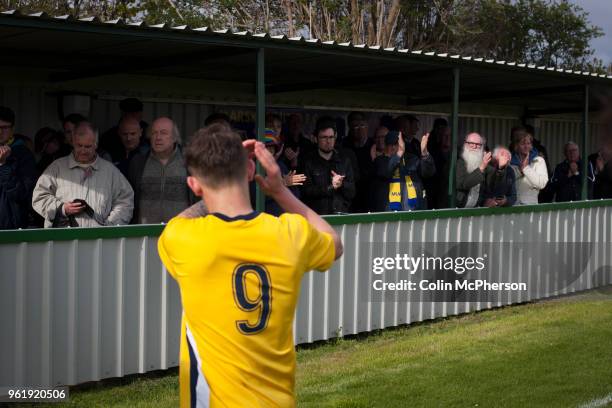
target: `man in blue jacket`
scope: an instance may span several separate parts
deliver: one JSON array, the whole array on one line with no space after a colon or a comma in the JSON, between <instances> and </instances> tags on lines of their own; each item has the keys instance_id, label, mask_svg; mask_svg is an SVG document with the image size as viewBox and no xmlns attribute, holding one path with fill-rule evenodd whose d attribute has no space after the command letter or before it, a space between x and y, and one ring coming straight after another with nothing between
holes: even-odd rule
<instances>
[{"instance_id":1,"label":"man in blue jacket","mask_svg":"<svg viewBox=\"0 0 612 408\"><path fill-rule=\"evenodd\" d=\"M28 226L28 214L31 207L32 192L36 181L37 171L34 157L22 141L14 137L15 114L10 108L0 106L0 229L11 229L24 228Z\"/></svg>"}]
</instances>

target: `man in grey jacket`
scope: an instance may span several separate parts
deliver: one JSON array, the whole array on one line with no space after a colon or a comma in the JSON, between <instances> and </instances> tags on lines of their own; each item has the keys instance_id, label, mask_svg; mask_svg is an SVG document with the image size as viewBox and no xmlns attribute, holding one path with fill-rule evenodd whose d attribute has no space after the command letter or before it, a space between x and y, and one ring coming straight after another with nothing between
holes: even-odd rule
<instances>
[{"instance_id":1,"label":"man in grey jacket","mask_svg":"<svg viewBox=\"0 0 612 408\"><path fill-rule=\"evenodd\" d=\"M81 122L74 131L72 153L53 162L40 177L33 192L32 205L35 211L44 218L45 227L58 227L71 226L94 227L106 225L119 225L128 224L132 216L133 206L133 191L126 179L112 163L97 156L96 151L98 140L97 130L89 122Z\"/></svg>"},{"instance_id":2,"label":"man in grey jacket","mask_svg":"<svg viewBox=\"0 0 612 408\"><path fill-rule=\"evenodd\" d=\"M186 182L188 173L180 147L180 136L178 128L170 118L160 117L151 124L149 137L151 145L151 152L137 154L130 163L128 178L135 192L135 209L132 223L145 224L156 224L168 221L195 202L195 197L191 194Z\"/></svg>"}]
</instances>

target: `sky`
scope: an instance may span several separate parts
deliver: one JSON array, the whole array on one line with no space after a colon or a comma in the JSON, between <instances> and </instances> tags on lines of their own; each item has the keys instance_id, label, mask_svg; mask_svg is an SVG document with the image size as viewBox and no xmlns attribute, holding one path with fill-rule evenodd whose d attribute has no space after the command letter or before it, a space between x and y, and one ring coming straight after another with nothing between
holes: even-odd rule
<instances>
[{"instance_id":1,"label":"sky","mask_svg":"<svg viewBox=\"0 0 612 408\"><path fill-rule=\"evenodd\" d=\"M603 60L605 65L612 62L612 0L572 0L572 2L582 7L585 11L589 13L589 19L591 23L601 28L605 35L596 39L591 41L591 46L595 51L595 56Z\"/></svg>"}]
</instances>

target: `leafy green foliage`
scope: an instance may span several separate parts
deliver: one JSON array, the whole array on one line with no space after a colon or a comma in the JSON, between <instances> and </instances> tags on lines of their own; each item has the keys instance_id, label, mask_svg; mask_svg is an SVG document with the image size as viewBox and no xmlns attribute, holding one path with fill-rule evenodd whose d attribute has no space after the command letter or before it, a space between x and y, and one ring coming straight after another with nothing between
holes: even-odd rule
<instances>
[{"instance_id":1,"label":"leafy green foliage","mask_svg":"<svg viewBox=\"0 0 612 408\"><path fill-rule=\"evenodd\" d=\"M603 35L602 29L589 23L589 16L582 8L568 0L105 0L0 0L0 9L20 9L27 12L44 11L52 15L67 14L77 17L94 15L104 20L120 18L127 20L144 20L148 23L166 23L172 25L204 26L280 34L309 36L323 40L350 41L356 44L380 45L454 53L572 69L610 72L611 67L596 59L590 44L591 40Z\"/></svg>"}]
</instances>

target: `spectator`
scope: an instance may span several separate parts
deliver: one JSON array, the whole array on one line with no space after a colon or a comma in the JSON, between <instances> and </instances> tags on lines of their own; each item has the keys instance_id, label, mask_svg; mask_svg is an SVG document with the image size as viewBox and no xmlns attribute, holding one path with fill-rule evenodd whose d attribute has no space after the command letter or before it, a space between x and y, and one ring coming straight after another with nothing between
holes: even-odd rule
<instances>
[{"instance_id":1,"label":"spectator","mask_svg":"<svg viewBox=\"0 0 612 408\"><path fill-rule=\"evenodd\" d=\"M396 126L403 136L406 147L405 154L410 153L420 157L421 153L421 149L419 140L415 138L419 128L419 121L416 116L409 114L405 114L407 115L402 115L396 118Z\"/></svg>"},{"instance_id":2,"label":"spectator","mask_svg":"<svg viewBox=\"0 0 612 408\"><path fill-rule=\"evenodd\" d=\"M305 203L317 213L322 214L346 213L355 194L355 185L350 162L347 158L334 149L336 137L335 120L329 117L322 117L317 122L315 133L317 144L317 152L305 158L302 172L306 178L302 189L302 193Z\"/></svg>"},{"instance_id":3,"label":"spectator","mask_svg":"<svg viewBox=\"0 0 612 408\"><path fill-rule=\"evenodd\" d=\"M128 182L118 169L109 162L97 156L96 152L97 142L97 130L88 122L81 122L76 128L73 135L73 154L58 159L49 165L36 184L32 200L33 208L45 219L44 223L45 227L58 227L71 226L94 227L106 225L124 225L131 220L133 208L133 191Z\"/></svg>"},{"instance_id":4,"label":"spectator","mask_svg":"<svg viewBox=\"0 0 612 408\"><path fill-rule=\"evenodd\" d=\"M58 158L67 156L71 150L71 146L65 143L63 135L59 132L49 127L44 127L37 132L35 136L35 153L41 156L37 164L38 174L42 174L49 165Z\"/></svg>"},{"instance_id":5,"label":"spectator","mask_svg":"<svg viewBox=\"0 0 612 408\"><path fill-rule=\"evenodd\" d=\"M22 140L18 140L14 136L15 114L9 107L0 107L0 229L27 228L29 219L28 214L31 208L32 190L36 181L37 172L34 156L25 145Z\"/></svg>"},{"instance_id":6,"label":"spectator","mask_svg":"<svg viewBox=\"0 0 612 408\"><path fill-rule=\"evenodd\" d=\"M593 168L595 175L595 180L593 190L593 199L605 199L612 198L612 140L608 139L603 145L600 151L589 156L589 161Z\"/></svg>"},{"instance_id":7,"label":"spectator","mask_svg":"<svg viewBox=\"0 0 612 408\"><path fill-rule=\"evenodd\" d=\"M374 161L374 168L372 186L372 194L373 200L372 211L378 212L389 211L390 199L390 195L389 186L393 178L393 174L402 157L404 152L399 150L399 135L397 131L386 132L384 139L384 147L383 154L376 157Z\"/></svg>"},{"instance_id":8,"label":"spectator","mask_svg":"<svg viewBox=\"0 0 612 408\"><path fill-rule=\"evenodd\" d=\"M428 149L431 155L432 154L437 151L439 146L441 137L445 133L446 129L450 129L447 120L443 118L435 118L432 128L430 132L430 136L428 144Z\"/></svg>"},{"instance_id":9,"label":"spectator","mask_svg":"<svg viewBox=\"0 0 612 408\"><path fill-rule=\"evenodd\" d=\"M569 141L564 148L564 152L566 159L555 167L551 180L549 184L554 201L558 202L577 201L581 199L581 193L582 189L581 176L582 162L580 155L579 147L575 142ZM595 179L594 171L591 161L587 165L587 198L592 198L593 194L593 183Z\"/></svg>"},{"instance_id":10,"label":"spectator","mask_svg":"<svg viewBox=\"0 0 612 408\"><path fill-rule=\"evenodd\" d=\"M67 143L70 145L71 149L68 153L65 154L66 156L71 152L73 144L72 141L74 131L79 124L83 122L88 122L87 118L79 114L72 113L65 117L63 121L64 136ZM96 150L97 156L111 162L113 161L111 154L106 150L98 146Z\"/></svg>"},{"instance_id":11,"label":"spectator","mask_svg":"<svg viewBox=\"0 0 612 408\"><path fill-rule=\"evenodd\" d=\"M389 130L396 130L395 127L395 122L391 115L386 114L382 116L381 116L379 120L379 127L384 127L388 129Z\"/></svg>"},{"instance_id":12,"label":"spectator","mask_svg":"<svg viewBox=\"0 0 612 408\"><path fill-rule=\"evenodd\" d=\"M73 113L68 115L64 118L62 122L62 126L64 134L65 142L70 146L72 146L72 138L74 130L79 123L87 121L85 117L77 113Z\"/></svg>"},{"instance_id":13,"label":"spectator","mask_svg":"<svg viewBox=\"0 0 612 408\"><path fill-rule=\"evenodd\" d=\"M293 113L288 117L287 135L283 138L284 145L283 160L286 166L290 169L295 169L300 165L299 161L306 156L312 153L312 154L316 155L316 146L303 134L303 116L299 113Z\"/></svg>"},{"instance_id":14,"label":"spectator","mask_svg":"<svg viewBox=\"0 0 612 408\"><path fill-rule=\"evenodd\" d=\"M129 165L131 161L138 153L145 154L148 152L149 148L148 146L141 144L142 134L142 129L139 122L133 118L128 117L120 120L118 127L118 133L121 143L121 147L116 149L112 158L113 162L119 169L124 176L128 178Z\"/></svg>"},{"instance_id":15,"label":"spectator","mask_svg":"<svg viewBox=\"0 0 612 408\"><path fill-rule=\"evenodd\" d=\"M528 133L532 135L533 147L537 150L539 154L545 161L547 170L547 174L550 180L552 175L551 162L549 161L549 157L547 153L547 150L540 140L536 139L535 128L531 125L525 124L524 128ZM538 203L549 203L553 201L554 195L550 182L548 182L544 189L540 190L538 197Z\"/></svg>"},{"instance_id":16,"label":"spectator","mask_svg":"<svg viewBox=\"0 0 612 408\"><path fill-rule=\"evenodd\" d=\"M278 138L278 143L282 143L283 138L282 135L282 120L280 116L272 113L267 113L265 120L265 124L266 128L273 130L276 138Z\"/></svg>"},{"instance_id":17,"label":"spectator","mask_svg":"<svg viewBox=\"0 0 612 408\"><path fill-rule=\"evenodd\" d=\"M353 168L353 175L355 179L356 193L351 206L351 212L358 213L364 213L369 211L371 198L370 187L372 181L373 163L371 155L371 151L376 142L368 137L368 123L364 115L358 116L354 115L349 125L349 136L343 142L343 147L354 152L356 159L357 168Z\"/></svg>"},{"instance_id":18,"label":"spectator","mask_svg":"<svg viewBox=\"0 0 612 408\"><path fill-rule=\"evenodd\" d=\"M386 144L385 143L385 138L389 131L387 127L383 126L379 126L375 133L374 142L371 147L370 151L370 155L372 162L378 157L384 154Z\"/></svg>"},{"instance_id":19,"label":"spectator","mask_svg":"<svg viewBox=\"0 0 612 408\"><path fill-rule=\"evenodd\" d=\"M389 184L389 210L402 210L406 211L415 210L422 210L426 209L426 202L424 198L423 178L433 176L436 172L434 161L427 149L429 134L423 135L420 147L420 157L414 154L405 152L405 144L404 139L400 132L398 136L398 148L396 155L399 160L395 159L390 160L388 166L388 173L392 178Z\"/></svg>"},{"instance_id":20,"label":"spectator","mask_svg":"<svg viewBox=\"0 0 612 408\"><path fill-rule=\"evenodd\" d=\"M549 157L547 153L547 150L540 140L536 139L535 128L531 125L526 124L523 129L532 136L532 140L533 146L539 153L539 154L544 160L547 165L547 171L550 176L552 170L551 170L550 166Z\"/></svg>"},{"instance_id":21,"label":"spectator","mask_svg":"<svg viewBox=\"0 0 612 408\"><path fill-rule=\"evenodd\" d=\"M150 128L150 136L151 148L149 152L136 154L129 165L128 178L134 190L135 204L133 223L144 224L150 224L165 223L193 203L195 199L189 190L186 180L188 175L182 152L179 145L180 139L179 131L175 123L167 117L160 117L153 122Z\"/></svg>"},{"instance_id":22,"label":"spectator","mask_svg":"<svg viewBox=\"0 0 612 408\"><path fill-rule=\"evenodd\" d=\"M514 205L516 201L517 197L515 182L515 175L513 169L509 165L511 158L511 153L506 147L496 147L493 153L491 163L493 171L488 171L485 179L484 200L484 207L505 207Z\"/></svg>"},{"instance_id":23,"label":"spectator","mask_svg":"<svg viewBox=\"0 0 612 408\"><path fill-rule=\"evenodd\" d=\"M138 122L141 128L141 134L146 134L148 124L142 120L143 118L143 104L139 99L133 98L127 98L120 101L119 106L121 113L120 122L125 119L132 119ZM100 147L105 151L109 153L111 158L120 156L123 149L119 132L119 126L117 125L105 132L100 139ZM141 138L141 143L146 145L147 141Z\"/></svg>"},{"instance_id":24,"label":"spectator","mask_svg":"<svg viewBox=\"0 0 612 408\"><path fill-rule=\"evenodd\" d=\"M220 124L225 126L229 129L232 129L230 117L227 114L218 112L211 114L206 118L204 122L205 126L209 126L213 124Z\"/></svg>"},{"instance_id":25,"label":"spectator","mask_svg":"<svg viewBox=\"0 0 612 408\"><path fill-rule=\"evenodd\" d=\"M538 151L533 147L532 140L532 135L528 133L525 129L517 129L513 134L512 144L515 150L512 155L511 164L515 172L518 198L518 204L522 205L529 204L537 204L539 191L545 187L548 181L548 176L546 164L544 158L540 156Z\"/></svg>"},{"instance_id":26,"label":"spectator","mask_svg":"<svg viewBox=\"0 0 612 408\"><path fill-rule=\"evenodd\" d=\"M13 137L14 137L15 141L19 141L21 143L33 154L35 154L35 148L33 140L28 136L22 134L14 133Z\"/></svg>"},{"instance_id":27,"label":"spectator","mask_svg":"<svg viewBox=\"0 0 612 408\"><path fill-rule=\"evenodd\" d=\"M283 146L276 130L274 129L266 129L263 142L270 153L274 156L280 169L283 180L283 184L289 188L293 195L299 198L300 197L299 186L303 185L306 177L302 174L296 174L296 170L289 171L285 164L280 159ZM265 205L265 212L272 215L278 216L284 212L275 200L268 196L266 196Z\"/></svg>"},{"instance_id":28,"label":"spectator","mask_svg":"<svg viewBox=\"0 0 612 408\"><path fill-rule=\"evenodd\" d=\"M429 138L427 148L434 160L437 176L424 179L424 183L426 192L427 203L428 209L435 209L446 208L448 205L448 183L450 168L451 140L451 130L446 120L442 118L437 118L434 122Z\"/></svg>"},{"instance_id":29,"label":"spectator","mask_svg":"<svg viewBox=\"0 0 612 408\"><path fill-rule=\"evenodd\" d=\"M486 174L492 170L489 165L492 156L490 152L484 153L485 139L477 133L473 132L467 135L464 144L461 155L457 160L456 165L456 205L460 208L473 208L481 205L484 194L484 186L486 178Z\"/></svg>"}]
</instances>

